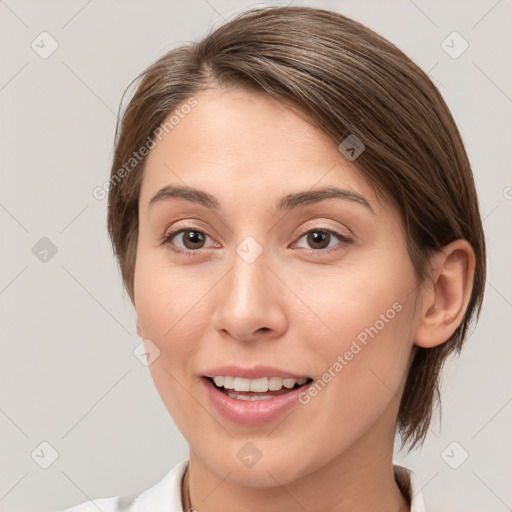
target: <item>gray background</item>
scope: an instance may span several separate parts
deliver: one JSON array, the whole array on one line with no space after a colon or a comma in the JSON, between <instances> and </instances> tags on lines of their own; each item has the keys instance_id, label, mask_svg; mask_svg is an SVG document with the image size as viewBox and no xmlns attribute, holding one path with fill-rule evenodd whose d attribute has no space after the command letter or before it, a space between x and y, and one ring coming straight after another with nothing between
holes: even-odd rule
<instances>
[{"instance_id":1,"label":"gray background","mask_svg":"<svg viewBox=\"0 0 512 512\"><path fill-rule=\"evenodd\" d=\"M132 353L140 341L135 332L135 316L120 279L106 234L106 201L93 198L92 189L108 180L117 110L123 90L136 75L167 50L181 42L199 38L234 13L260 4L242 1L198 0L185 2L155 1L72 0L47 2L0 0L2 58L0 82L2 187L0 196L1 248L0 283L2 351L0 362L0 511L52 511L96 497L135 494L156 483L175 463L187 457L187 446L159 398L147 369ZM443 423L436 417L423 450L407 455L397 452L394 461L412 468L418 475L429 510L501 512L512 508L510 427L512 411L510 356L512 292L510 271L512 186L510 144L512 140L511 1L502 0L451 2L430 0L305 2L295 0L293 5L311 5L336 10L360 21L394 42L431 76L445 98L461 130L475 173L489 249L488 281L483 315L460 357L447 362L443 378ZM469 43L469 48L455 60L446 53L440 43L455 30ZM30 45L46 30L60 45L53 54L44 60ZM47 241L39 242L46 236L58 250L41 261ZM47 470L39 466L52 461L46 441L59 455Z\"/></svg>"}]
</instances>

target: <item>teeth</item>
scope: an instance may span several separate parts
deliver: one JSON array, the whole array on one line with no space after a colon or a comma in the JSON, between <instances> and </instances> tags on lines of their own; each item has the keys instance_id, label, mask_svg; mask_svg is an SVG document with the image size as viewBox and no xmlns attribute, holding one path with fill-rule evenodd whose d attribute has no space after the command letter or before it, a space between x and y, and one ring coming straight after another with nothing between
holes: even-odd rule
<instances>
[{"instance_id":1,"label":"teeth","mask_svg":"<svg viewBox=\"0 0 512 512\"><path fill-rule=\"evenodd\" d=\"M234 378L232 377L224 377L220 376L222 377L215 377L214 380L215 384L220 387L224 387L226 389L234 389Z\"/></svg>"},{"instance_id":2,"label":"teeth","mask_svg":"<svg viewBox=\"0 0 512 512\"><path fill-rule=\"evenodd\" d=\"M250 387L250 391L255 392L264 392L268 391L269 387L268 386L268 378L258 378L260 379L248 380L247 378L247 381ZM240 380L244 380L245 382L246 379L238 379ZM239 389L235 387L235 390Z\"/></svg>"},{"instance_id":3,"label":"teeth","mask_svg":"<svg viewBox=\"0 0 512 512\"><path fill-rule=\"evenodd\" d=\"M268 384L269 390L274 391L280 390L283 384L283 379L278 377L270 377L268 380Z\"/></svg>"},{"instance_id":4,"label":"teeth","mask_svg":"<svg viewBox=\"0 0 512 512\"><path fill-rule=\"evenodd\" d=\"M288 379L283 379L283 386L289 389L293 388L293 387L295 384L296 380L294 379L286 378Z\"/></svg>"},{"instance_id":5,"label":"teeth","mask_svg":"<svg viewBox=\"0 0 512 512\"><path fill-rule=\"evenodd\" d=\"M240 392L258 392L263 393L269 391L277 391L284 387L291 390L297 383L299 386L307 383L307 378L296 379L288 378L283 379L279 377L266 377L255 379L249 379L227 376L215 376L213 379L214 383L219 387Z\"/></svg>"},{"instance_id":6,"label":"teeth","mask_svg":"<svg viewBox=\"0 0 512 512\"><path fill-rule=\"evenodd\" d=\"M229 391L227 393L229 397L240 400L250 401L270 399L274 397L271 395L242 395L235 392Z\"/></svg>"},{"instance_id":7,"label":"teeth","mask_svg":"<svg viewBox=\"0 0 512 512\"><path fill-rule=\"evenodd\" d=\"M236 377L234 379L234 385L233 389L236 391L242 391L246 392L250 391L250 385L251 381L249 379L245 379Z\"/></svg>"}]
</instances>

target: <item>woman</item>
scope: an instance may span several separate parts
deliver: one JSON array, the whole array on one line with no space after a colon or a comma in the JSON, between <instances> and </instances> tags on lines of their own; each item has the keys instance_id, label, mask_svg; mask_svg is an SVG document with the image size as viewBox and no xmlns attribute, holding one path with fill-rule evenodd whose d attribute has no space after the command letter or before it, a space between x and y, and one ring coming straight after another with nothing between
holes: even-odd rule
<instances>
[{"instance_id":1,"label":"woman","mask_svg":"<svg viewBox=\"0 0 512 512\"><path fill-rule=\"evenodd\" d=\"M276 511L331 510L424 511L424 504L414 472L392 463L395 432L410 449L423 444L437 400L440 370L449 353L461 350L470 321L480 312L485 280L485 244L472 173L457 127L442 97L427 76L396 47L367 28L337 13L304 7L276 7L246 12L196 43L172 50L143 72L137 90L120 119L109 188L109 232L127 290L137 314L137 332L143 338L151 374L163 402L190 446L190 456L168 472L162 481L137 497L100 499L68 509L73 512L94 510L167 511Z\"/></svg>"}]
</instances>

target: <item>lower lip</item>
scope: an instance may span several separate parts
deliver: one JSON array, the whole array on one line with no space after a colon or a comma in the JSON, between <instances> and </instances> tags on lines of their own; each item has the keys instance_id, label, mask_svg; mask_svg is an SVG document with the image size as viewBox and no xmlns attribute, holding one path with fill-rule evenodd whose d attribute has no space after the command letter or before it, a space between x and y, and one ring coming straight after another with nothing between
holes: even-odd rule
<instances>
[{"instance_id":1,"label":"lower lip","mask_svg":"<svg viewBox=\"0 0 512 512\"><path fill-rule=\"evenodd\" d=\"M298 404L298 396L307 389L310 385L304 385L285 394L271 398L249 401L235 399L230 397L216 387L212 382L205 378L201 378L212 403L221 416L228 420L239 424L248 425L260 425L273 421Z\"/></svg>"}]
</instances>

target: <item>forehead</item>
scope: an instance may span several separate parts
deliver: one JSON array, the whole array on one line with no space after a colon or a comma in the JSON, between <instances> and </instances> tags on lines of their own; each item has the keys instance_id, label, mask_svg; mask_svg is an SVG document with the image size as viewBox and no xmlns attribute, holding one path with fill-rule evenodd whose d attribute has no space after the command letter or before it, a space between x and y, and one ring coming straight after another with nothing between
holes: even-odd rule
<instances>
[{"instance_id":1,"label":"forehead","mask_svg":"<svg viewBox=\"0 0 512 512\"><path fill-rule=\"evenodd\" d=\"M218 191L214 195L235 195L263 202L275 204L275 196L282 197L284 192L312 190L329 186L342 188L364 196L371 205L378 205L372 188L360 172L338 149L338 144L317 127L302 112L282 104L266 94L238 89L210 89L194 95L196 106L180 118L178 123L168 123L172 128L165 133L150 152L146 162L140 200L146 204L158 189L170 184Z\"/></svg>"}]
</instances>

